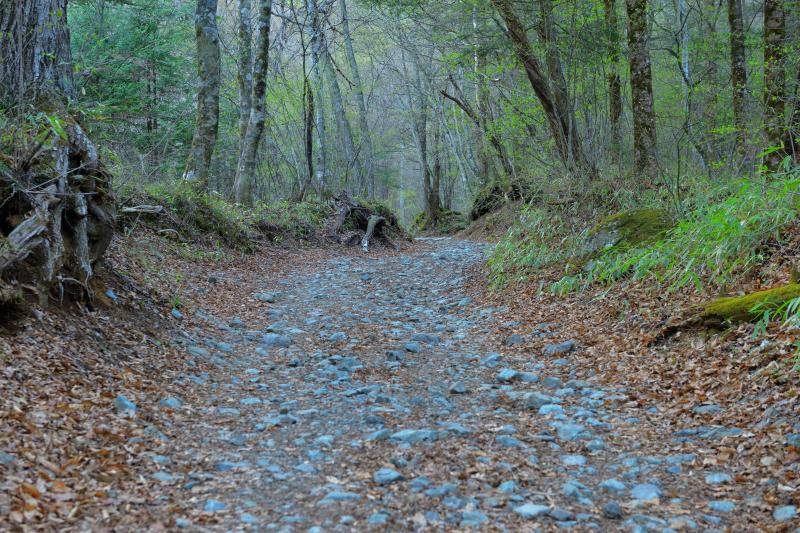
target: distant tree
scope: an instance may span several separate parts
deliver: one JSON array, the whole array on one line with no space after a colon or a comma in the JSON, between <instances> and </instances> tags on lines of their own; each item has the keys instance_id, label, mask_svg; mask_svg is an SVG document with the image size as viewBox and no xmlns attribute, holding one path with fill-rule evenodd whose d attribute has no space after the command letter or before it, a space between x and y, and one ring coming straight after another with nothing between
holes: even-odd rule
<instances>
[{"instance_id":1,"label":"distant tree","mask_svg":"<svg viewBox=\"0 0 800 533\"><path fill-rule=\"evenodd\" d=\"M786 16L784 6L784 0L764 0L764 84L765 116L764 125L766 140L770 149L765 158L764 163L769 170L777 170L786 154L784 142L786 133L785 120L786 87L785 56Z\"/></svg>"},{"instance_id":2,"label":"distant tree","mask_svg":"<svg viewBox=\"0 0 800 533\"><path fill-rule=\"evenodd\" d=\"M210 165L217 138L219 123L219 105L221 76L220 41L217 23L217 0L197 0L195 16L195 22L198 75L197 107L194 136L184 175L188 178L196 181L197 187L203 189L208 187Z\"/></svg>"},{"instance_id":3,"label":"distant tree","mask_svg":"<svg viewBox=\"0 0 800 533\"><path fill-rule=\"evenodd\" d=\"M236 201L243 204L250 205L253 201L253 187L255 180L257 153L265 127L266 115L265 99L267 79L266 79L269 62L268 56L270 39L270 31L272 4L272 0L258 0L259 6L258 12L257 33L252 74L252 85L251 108L243 144L237 167L234 189Z\"/></svg>"},{"instance_id":4,"label":"distant tree","mask_svg":"<svg viewBox=\"0 0 800 533\"><path fill-rule=\"evenodd\" d=\"M656 176L656 121L655 117L649 42L648 11L648 0L626 0L626 7L628 22L628 37L634 137L634 171L641 176L652 179Z\"/></svg>"}]
</instances>

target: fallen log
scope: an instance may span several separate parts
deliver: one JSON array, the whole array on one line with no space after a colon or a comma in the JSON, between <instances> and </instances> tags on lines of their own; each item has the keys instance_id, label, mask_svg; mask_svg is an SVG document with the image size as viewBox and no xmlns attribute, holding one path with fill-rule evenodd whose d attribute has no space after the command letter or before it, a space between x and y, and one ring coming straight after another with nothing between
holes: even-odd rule
<instances>
[{"instance_id":1,"label":"fallen log","mask_svg":"<svg viewBox=\"0 0 800 533\"><path fill-rule=\"evenodd\" d=\"M361 244L363 251L367 252L369 248L369 243L373 236L376 229L381 225L385 224L386 220L385 218L377 215L371 215L368 222L367 230L361 242Z\"/></svg>"}]
</instances>

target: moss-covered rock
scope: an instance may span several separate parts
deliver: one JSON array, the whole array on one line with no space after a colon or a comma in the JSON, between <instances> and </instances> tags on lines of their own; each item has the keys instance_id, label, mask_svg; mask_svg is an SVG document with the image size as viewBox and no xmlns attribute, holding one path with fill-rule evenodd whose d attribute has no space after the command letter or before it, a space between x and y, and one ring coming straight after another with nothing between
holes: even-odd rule
<instances>
[{"instance_id":1,"label":"moss-covered rock","mask_svg":"<svg viewBox=\"0 0 800 533\"><path fill-rule=\"evenodd\" d=\"M467 225L464 216L458 212L446 209L440 209L436 223L432 224L425 212L421 212L413 220L414 230L420 233L430 232L443 234L447 235L456 233L464 229Z\"/></svg>"},{"instance_id":2,"label":"moss-covered rock","mask_svg":"<svg viewBox=\"0 0 800 533\"><path fill-rule=\"evenodd\" d=\"M800 296L800 283L791 283L787 285L736 297L727 297L716 299L705 304L700 316L704 323L709 324L735 323L748 322L758 320L765 310L777 309L790 300Z\"/></svg>"},{"instance_id":3,"label":"moss-covered rock","mask_svg":"<svg viewBox=\"0 0 800 533\"><path fill-rule=\"evenodd\" d=\"M600 253L611 248L626 249L658 238L674 226L674 221L667 211L660 209L637 209L622 212L609 216L600 221L590 232L590 237L583 254L590 256Z\"/></svg>"}]
</instances>

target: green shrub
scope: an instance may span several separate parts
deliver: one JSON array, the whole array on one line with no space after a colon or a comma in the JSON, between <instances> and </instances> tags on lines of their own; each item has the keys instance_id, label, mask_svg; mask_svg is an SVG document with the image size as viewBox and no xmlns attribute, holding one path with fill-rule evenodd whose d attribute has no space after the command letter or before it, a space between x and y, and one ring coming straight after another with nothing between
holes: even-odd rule
<instances>
[{"instance_id":1,"label":"green shrub","mask_svg":"<svg viewBox=\"0 0 800 533\"><path fill-rule=\"evenodd\" d=\"M492 281L495 286L519 277L525 277L533 269L563 261L566 266L565 275L550 288L555 292L561 293L581 290L596 284L608 284L624 278L649 279L673 291L690 284L699 290L707 286L722 286L734 280L737 276L763 261L768 241L779 238L781 230L796 220L800 197L800 173L738 181L738 186L728 193L703 191L706 198L715 200L707 203L699 202L676 225L653 240L600 250L585 261L578 260L579 271L571 259L580 258L588 248L593 230L568 228L559 216L552 216L542 208L527 207L518 223L497 246L489 260Z\"/></svg>"},{"instance_id":2,"label":"green shrub","mask_svg":"<svg viewBox=\"0 0 800 533\"><path fill-rule=\"evenodd\" d=\"M789 176L784 179L771 181L743 181L739 189L725 200L695 210L657 241L643 246L603 254L593 260L590 266L582 272L566 276L554 285L553 289L558 292L580 289L596 283L609 283L627 276L637 279L650 278L674 291L691 283L699 290L705 285L720 286L733 280L736 276L764 260L764 246L772 239L779 238L781 229L796 220L800 185L800 176Z\"/></svg>"}]
</instances>

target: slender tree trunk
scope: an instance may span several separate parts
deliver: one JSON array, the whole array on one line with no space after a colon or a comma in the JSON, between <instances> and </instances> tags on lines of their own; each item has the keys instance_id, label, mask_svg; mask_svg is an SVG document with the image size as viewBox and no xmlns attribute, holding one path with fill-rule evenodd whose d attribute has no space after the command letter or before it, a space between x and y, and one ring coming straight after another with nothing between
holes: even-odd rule
<instances>
[{"instance_id":1,"label":"slender tree trunk","mask_svg":"<svg viewBox=\"0 0 800 533\"><path fill-rule=\"evenodd\" d=\"M240 107L239 118L239 128L240 154L244 147L252 103L253 62L252 53L252 21L251 0L238 0L238 8L239 20L238 31L239 61L237 79L239 87L239 103Z\"/></svg>"},{"instance_id":2,"label":"slender tree trunk","mask_svg":"<svg viewBox=\"0 0 800 533\"><path fill-rule=\"evenodd\" d=\"M785 125L786 78L785 69L785 53L784 46L785 42L786 22L784 6L784 0L764 0L764 80L765 92L764 96L766 109L765 118L765 133L768 146L780 148L766 155L764 162L768 169L773 171L778 169L786 153L784 145Z\"/></svg>"},{"instance_id":3,"label":"slender tree trunk","mask_svg":"<svg viewBox=\"0 0 800 533\"><path fill-rule=\"evenodd\" d=\"M442 127L440 119L441 111L441 101L437 101L436 115L432 123L433 131L433 168L430 189L428 193L427 203L430 207L430 211L435 213L438 220L438 214L441 210L441 204L440 195L443 169L441 153L441 136Z\"/></svg>"},{"instance_id":4,"label":"slender tree trunk","mask_svg":"<svg viewBox=\"0 0 800 533\"><path fill-rule=\"evenodd\" d=\"M728 17L730 33L731 79L733 94L732 102L733 108L736 145L738 151L743 153L746 142L747 126L746 108L747 102L747 83L745 39L742 11L742 0L728 0Z\"/></svg>"},{"instance_id":5,"label":"slender tree trunk","mask_svg":"<svg viewBox=\"0 0 800 533\"><path fill-rule=\"evenodd\" d=\"M331 56L326 44L326 40L322 37L321 58L323 69L327 79L336 122L337 133L345 153L343 155L346 162L345 181L349 181L350 169L356 166L357 172L357 181L360 187L362 176L359 168L352 135L352 131L350 123L347 117L344 102Z\"/></svg>"},{"instance_id":6,"label":"slender tree trunk","mask_svg":"<svg viewBox=\"0 0 800 533\"><path fill-rule=\"evenodd\" d=\"M257 153L264 130L266 118L265 102L266 88L266 78L269 61L268 55L272 5L272 0L259 0L258 24L253 69L252 92L252 104L242 150L239 160L234 187L236 201L246 205L252 204L256 170Z\"/></svg>"},{"instance_id":7,"label":"slender tree trunk","mask_svg":"<svg viewBox=\"0 0 800 533\"><path fill-rule=\"evenodd\" d=\"M789 123L787 146L789 147L789 151L792 156L796 164L800 164L800 68L797 69L797 79L795 85L793 97L793 107Z\"/></svg>"},{"instance_id":8,"label":"slender tree trunk","mask_svg":"<svg viewBox=\"0 0 800 533\"><path fill-rule=\"evenodd\" d=\"M564 75L552 13L552 0L539 0L540 10L540 19L537 28L540 38L546 49L546 60L548 75L550 80L557 112L566 126L566 140L576 162L584 162L585 158L578 133L575 117L574 108L570 99L567 83Z\"/></svg>"},{"instance_id":9,"label":"slender tree trunk","mask_svg":"<svg viewBox=\"0 0 800 533\"><path fill-rule=\"evenodd\" d=\"M561 161L568 169L579 172L588 171L590 179L596 173L587 162L580 147L580 139L576 136L570 136L569 117L560 112L548 79L544 76L542 68L531 47L523 26L521 22L514 12L510 0L490 0L502 15L517 56L524 68L529 81L543 109Z\"/></svg>"},{"instance_id":10,"label":"slender tree trunk","mask_svg":"<svg viewBox=\"0 0 800 533\"><path fill-rule=\"evenodd\" d=\"M352 77L359 114L359 127L361 135L360 145L364 163L363 175L370 199L375 196L375 189L374 149L370 132L364 90L355 54L349 26L349 20L347 11L346 0L340 0L342 27L346 53Z\"/></svg>"},{"instance_id":11,"label":"slender tree trunk","mask_svg":"<svg viewBox=\"0 0 800 533\"><path fill-rule=\"evenodd\" d=\"M313 84L313 89L316 93L314 100L314 106L315 126L317 131L318 147L316 154L315 170L316 174L316 188L321 192L327 188L328 165L327 156L327 136L323 104L324 100L324 89L320 66L322 38L322 21L320 17L319 5L316 0L307 0L307 12L311 22L311 29L312 33L310 41L311 59L311 69Z\"/></svg>"},{"instance_id":12,"label":"slender tree trunk","mask_svg":"<svg viewBox=\"0 0 800 533\"><path fill-rule=\"evenodd\" d=\"M652 78L649 43L649 32L647 16L648 5L646 0L626 0L626 8L628 20L628 34L632 105L634 124L634 172L651 180L656 177L656 125L653 98Z\"/></svg>"},{"instance_id":13,"label":"slender tree trunk","mask_svg":"<svg viewBox=\"0 0 800 533\"><path fill-rule=\"evenodd\" d=\"M620 42L619 27L615 0L604 0L604 14L606 26L609 33L609 68L607 76L609 103L609 117L611 133L611 151L613 164L620 166L621 160L622 138L620 124L623 106L622 101L622 91L620 75Z\"/></svg>"},{"instance_id":14,"label":"slender tree trunk","mask_svg":"<svg viewBox=\"0 0 800 533\"><path fill-rule=\"evenodd\" d=\"M206 189L208 185L210 164L217 137L219 121L219 101L221 70L220 65L220 43L216 19L217 13L217 0L197 0L195 19L196 41L198 68L198 82L196 124L191 148L184 175L189 179L196 180L197 188Z\"/></svg>"}]
</instances>

